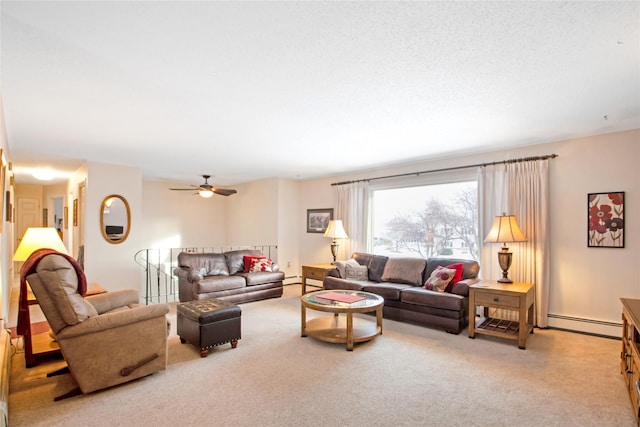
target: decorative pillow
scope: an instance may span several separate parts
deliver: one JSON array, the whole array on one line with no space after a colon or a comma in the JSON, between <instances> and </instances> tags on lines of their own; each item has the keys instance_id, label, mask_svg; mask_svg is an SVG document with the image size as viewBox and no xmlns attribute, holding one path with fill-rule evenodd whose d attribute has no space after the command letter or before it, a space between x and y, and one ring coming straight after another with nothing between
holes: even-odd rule
<instances>
[{"instance_id":1,"label":"decorative pillow","mask_svg":"<svg viewBox=\"0 0 640 427\"><path fill-rule=\"evenodd\" d=\"M445 268L450 269L455 269L455 273L453 278L447 286L445 290L445 292L449 292L450 293L454 285L459 282L462 278L463 270L463 264L461 263L456 263L445 266Z\"/></svg>"},{"instance_id":2,"label":"decorative pillow","mask_svg":"<svg viewBox=\"0 0 640 427\"><path fill-rule=\"evenodd\" d=\"M368 267L359 265L355 266L347 263L345 270L346 278L359 281L368 281Z\"/></svg>"},{"instance_id":3,"label":"decorative pillow","mask_svg":"<svg viewBox=\"0 0 640 427\"><path fill-rule=\"evenodd\" d=\"M267 257L263 256L245 256L247 255L243 256L244 262L244 267L243 271L246 273L251 271L252 263L253 259L263 259Z\"/></svg>"},{"instance_id":4,"label":"decorative pillow","mask_svg":"<svg viewBox=\"0 0 640 427\"><path fill-rule=\"evenodd\" d=\"M271 259L263 258L257 258L252 260L250 271L251 272L268 271L272 271L272 265L273 261Z\"/></svg>"},{"instance_id":5,"label":"decorative pillow","mask_svg":"<svg viewBox=\"0 0 640 427\"><path fill-rule=\"evenodd\" d=\"M449 269L444 267L438 266L432 273L424 285L425 289L441 292L445 292L446 287L453 278L456 272L455 269Z\"/></svg>"},{"instance_id":6,"label":"decorative pillow","mask_svg":"<svg viewBox=\"0 0 640 427\"><path fill-rule=\"evenodd\" d=\"M339 273L341 278L347 278L346 273L346 266L349 265L353 267L358 267L361 265L354 259L348 259L350 260L342 261L336 261L334 264L336 267Z\"/></svg>"}]
</instances>

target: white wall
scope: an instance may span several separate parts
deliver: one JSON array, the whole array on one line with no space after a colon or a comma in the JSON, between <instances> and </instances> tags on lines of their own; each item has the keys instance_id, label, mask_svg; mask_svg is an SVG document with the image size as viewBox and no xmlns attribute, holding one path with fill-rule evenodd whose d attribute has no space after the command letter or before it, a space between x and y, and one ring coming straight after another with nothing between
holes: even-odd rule
<instances>
[{"instance_id":1,"label":"white wall","mask_svg":"<svg viewBox=\"0 0 640 427\"><path fill-rule=\"evenodd\" d=\"M557 153L559 157L550 161L551 189L551 253L550 314L555 316L548 321L550 326L601 334L618 336L621 311L619 297L640 298L640 269L635 268L635 263L640 261L640 192L640 168L637 163L640 158L640 130L623 132L524 147L503 151L448 158L330 178L302 182L300 186L300 215L307 209L333 207L332 182L482 163L530 156ZM625 191L626 210L625 249L587 248L587 193ZM300 263L318 263L328 261L329 244L323 236L301 232L300 245Z\"/></svg>"},{"instance_id":2,"label":"white wall","mask_svg":"<svg viewBox=\"0 0 640 427\"><path fill-rule=\"evenodd\" d=\"M135 231L141 232L141 248L202 247L220 247L226 244L225 198L220 196L205 199L188 191L172 191L168 188L189 188L184 184L145 180L142 185L142 215L144 221L140 229Z\"/></svg>"},{"instance_id":3,"label":"white wall","mask_svg":"<svg viewBox=\"0 0 640 427\"><path fill-rule=\"evenodd\" d=\"M238 193L229 197L226 205L227 231L227 244L232 246L253 245L278 245L278 215L279 209L278 205L279 183L277 179L266 179L236 186Z\"/></svg>"},{"instance_id":4,"label":"white wall","mask_svg":"<svg viewBox=\"0 0 640 427\"><path fill-rule=\"evenodd\" d=\"M121 289L135 288L140 289L140 267L134 260L135 253L142 248L142 232L143 228L142 211L142 174L139 168L109 165L92 162L87 162L88 173L85 206L85 233L84 237L85 247L85 272L89 283L98 283L104 288L111 291ZM126 240L118 244L109 243L103 237L100 226L101 208L104 198L114 194L120 195L126 199L129 205L131 217L131 230Z\"/></svg>"},{"instance_id":5,"label":"white wall","mask_svg":"<svg viewBox=\"0 0 640 427\"><path fill-rule=\"evenodd\" d=\"M278 225L277 229L278 235L278 262L281 270L285 272L285 278L294 277L296 282L300 273L299 242L299 236L305 224L303 216L299 214L300 197L300 185L297 181L285 180L279 180L278 205ZM285 282L291 281L286 279Z\"/></svg>"}]
</instances>

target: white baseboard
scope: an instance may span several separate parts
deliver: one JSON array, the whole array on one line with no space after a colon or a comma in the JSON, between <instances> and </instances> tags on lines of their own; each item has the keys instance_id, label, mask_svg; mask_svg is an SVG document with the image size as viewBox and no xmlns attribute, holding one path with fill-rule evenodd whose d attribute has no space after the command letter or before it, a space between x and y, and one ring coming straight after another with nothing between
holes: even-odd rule
<instances>
[{"instance_id":1,"label":"white baseboard","mask_svg":"<svg viewBox=\"0 0 640 427\"><path fill-rule=\"evenodd\" d=\"M554 328L609 337L617 338L621 338L622 334L622 324L618 323L575 317L551 314L548 314L548 326Z\"/></svg>"}]
</instances>

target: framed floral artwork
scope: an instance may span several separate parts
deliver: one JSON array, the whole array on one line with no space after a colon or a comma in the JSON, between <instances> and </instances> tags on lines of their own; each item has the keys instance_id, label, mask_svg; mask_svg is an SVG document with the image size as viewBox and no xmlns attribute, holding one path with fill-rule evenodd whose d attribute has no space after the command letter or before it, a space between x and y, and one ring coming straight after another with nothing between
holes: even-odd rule
<instances>
[{"instance_id":1,"label":"framed floral artwork","mask_svg":"<svg viewBox=\"0 0 640 427\"><path fill-rule=\"evenodd\" d=\"M625 225L624 216L624 206L625 192L610 192L608 193L588 193L588 247L624 248L625 243L624 238L624 229Z\"/></svg>"}]
</instances>

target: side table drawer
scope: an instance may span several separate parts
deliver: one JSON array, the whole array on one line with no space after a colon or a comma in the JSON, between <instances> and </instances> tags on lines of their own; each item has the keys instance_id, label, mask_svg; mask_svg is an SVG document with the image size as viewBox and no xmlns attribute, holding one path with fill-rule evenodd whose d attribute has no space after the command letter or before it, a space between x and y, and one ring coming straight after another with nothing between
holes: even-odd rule
<instances>
[{"instance_id":1,"label":"side table drawer","mask_svg":"<svg viewBox=\"0 0 640 427\"><path fill-rule=\"evenodd\" d=\"M505 307L510 307L515 309L519 309L520 305L520 298L516 296L509 296L487 292L475 292L475 300L477 305L483 305L481 306L490 305L499 305Z\"/></svg>"},{"instance_id":2,"label":"side table drawer","mask_svg":"<svg viewBox=\"0 0 640 427\"><path fill-rule=\"evenodd\" d=\"M326 276L326 272L315 269L305 268L303 266L303 276L304 276L309 279L322 280Z\"/></svg>"}]
</instances>

